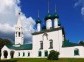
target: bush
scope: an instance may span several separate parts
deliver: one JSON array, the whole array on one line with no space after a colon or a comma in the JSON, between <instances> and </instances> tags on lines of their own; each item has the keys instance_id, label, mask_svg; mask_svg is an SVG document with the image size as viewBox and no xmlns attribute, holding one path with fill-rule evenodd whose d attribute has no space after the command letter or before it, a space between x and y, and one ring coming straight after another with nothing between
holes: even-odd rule
<instances>
[{"instance_id":1,"label":"bush","mask_svg":"<svg viewBox=\"0 0 84 62\"><path fill-rule=\"evenodd\" d=\"M51 50L49 55L48 56L48 60L58 60L59 52L52 50Z\"/></svg>"}]
</instances>

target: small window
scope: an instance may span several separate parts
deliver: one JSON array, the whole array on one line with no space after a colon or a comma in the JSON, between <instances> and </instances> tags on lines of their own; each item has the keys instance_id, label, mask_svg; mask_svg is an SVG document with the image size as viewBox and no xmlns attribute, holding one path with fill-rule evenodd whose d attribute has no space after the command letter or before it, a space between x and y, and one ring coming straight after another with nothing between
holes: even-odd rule
<instances>
[{"instance_id":1,"label":"small window","mask_svg":"<svg viewBox=\"0 0 84 62\"><path fill-rule=\"evenodd\" d=\"M28 51L28 56L30 56L30 53Z\"/></svg>"},{"instance_id":2,"label":"small window","mask_svg":"<svg viewBox=\"0 0 84 62\"><path fill-rule=\"evenodd\" d=\"M49 49L52 49L53 47L53 40L52 39L48 40L50 41L50 45Z\"/></svg>"},{"instance_id":3,"label":"small window","mask_svg":"<svg viewBox=\"0 0 84 62\"><path fill-rule=\"evenodd\" d=\"M25 53L23 51L23 56L25 56Z\"/></svg>"},{"instance_id":4,"label":"small window","mask_svg":"<svg viewBox=\"0 0 84 62\"><path fill-rule=\"evenodd\" d=\"M18 56L20 56L20 52L19 51Z\"/></svg>"},{"instance_id":5,"label":"small window","mask_svg":"<svg viewBox=\"0 0 84 62\"><path fill-rule=\"evenodd\" d=\"M76 48L74 51L74 55L79 55L79 49Z\"/></svg>"},{"instance_id":6,"label":"small window","mask_svg":"<svg viewBox=\"0 0 84 62\"><path fill-rule=\"evenodd\" d=\"M53 42L50 42L50 49L54 48L53 47Z\"/></svg>"},{"instance_id":7,"label":"small window","mask_svg":"<svg viewBox=\"0 0 84 62\"><path fill-rule=\"evenodd\" d=\"M19 38L20 36L20 31L18 34Z\"/></svg>"},{"instance_id":8,"label":"small window","mask_svg":"<svg viewBox=\"0 0 84 62\"><path fill-rule=\"evenodd\" d=\"M45 51L45 56L48 56L48 51Z\"/></svg>"},{"instance_id":9,"label":"small window","mask_svg":"<svg viewBox=\"0 0 84 62\"><path fill-rule=\"evenodd\" d=\"M40 50L38 53L38 56L41 56L42 54Z\"/></svg>"},{"instance_id":10,"label":"small window","mask_svg":"<svg viewBox=\"0 0 84 62\"><path fill-rule=\"evenodd\" d=\"M40 49L43 49L43 41L40 41Z\"/></svg>"}]
</instances>

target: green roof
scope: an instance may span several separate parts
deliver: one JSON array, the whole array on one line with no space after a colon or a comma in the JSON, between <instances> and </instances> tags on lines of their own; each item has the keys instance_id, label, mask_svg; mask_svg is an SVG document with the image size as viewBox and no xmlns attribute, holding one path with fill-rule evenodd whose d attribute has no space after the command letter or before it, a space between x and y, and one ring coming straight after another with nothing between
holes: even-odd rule
<instances>
[{"instance_id":1,"label":"green roof","mask_svg":"<svg viewBox=\"0 0 84 62\"><path fill-rule=\"evenodd\" d=\"M59 18L58 14L56 12L52 17L53 19L58 18Z\"/></svg>"},{"instance_id":2,"label":"green roof","mask_svg":"<svg viewBox=\"0 0 84 62\"><path fill-rule=\"evenodd\" d=\"M20 46L14 45L6 45L9 49L20 50L32 50L32 44L25 44L23 45L18 45Z\"/></svg>"},{"instance_id":3,"label":"green roof","mask_svg":"<svg viewBox=\"0 0 84 62\"><path fill-rule=\"evenodd\" d=\"M36 21L36 23L41 23L41 20L38 18Z\"/></svg>"},{"instance_id":4,"label":"green roof","mask_svg":"<svg viewBox=\"0 0 84 62\"><path fill-rule=\"evenodd\" d=\"M52 16L49 12L47 16L45 16L45 20L52 19Z\"/></svg>"},{"instance_id":5,"label":"green roof","mask_svg":"<svg viewBox=\"0 0 84 62\"><path fill-rule=\"evenodd\" d=\"M76 46L80 46L76 43L73 43L68 40L64 40L66 41L63 41L63 43L62 47L69 47Z\"/></svg>"},{"instance_id":6,"label":"green roof","mask_svg":"<svg viewBox=\"0 0 84 62\"><path fill-rule=\"evenodd\" d=\"M52 16L49 12L48 14L45 18L45 20L52 19L59 18L58 14L56 13L53 15Z\"/></svg>"}]
</instances>

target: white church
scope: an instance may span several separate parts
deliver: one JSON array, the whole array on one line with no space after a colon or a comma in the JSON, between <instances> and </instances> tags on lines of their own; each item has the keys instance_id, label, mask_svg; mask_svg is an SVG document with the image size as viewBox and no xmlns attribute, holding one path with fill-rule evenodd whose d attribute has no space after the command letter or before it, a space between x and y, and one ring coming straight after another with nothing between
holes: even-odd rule
<instances>
[{"instance_id":1,"label":"white church","mask_svg":"<svg viewBox=\"0 0 84 62\"><path fill-rule=\"evenodd\" d=\"M59 21L59 17L57 13L56 13L52 15L50 14L48 14L44 19L46 24L46 28L40 28L42 27L41 24L41 20L38 18L36 22L37 26L37 31L33 33L32 34L32 44L24 44L24 33L22 23L22 21L20 17L20 13L19 15L17 23L15 27L15 44L13 45L4 45L4 46L1 50L1 59L5 59L18 58L46 58L52 49L53 50L58 51L60 53L59 58L84 58L84 46L79 46L78 44L70 42L67 40L65 40L65 35L63 27L60 25Z\"/></svg>"}]
</instances>

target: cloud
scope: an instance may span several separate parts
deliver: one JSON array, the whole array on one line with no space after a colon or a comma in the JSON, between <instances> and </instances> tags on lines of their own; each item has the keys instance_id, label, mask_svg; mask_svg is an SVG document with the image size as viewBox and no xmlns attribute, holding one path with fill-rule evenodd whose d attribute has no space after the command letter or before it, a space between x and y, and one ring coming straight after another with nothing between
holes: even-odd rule
<instances>
[{"instance_id":1,"label":"cloud","mask_svg":"<svg viewBox=\"0 0 84 62\"><path fill-rule=\"evenodd\" d=\"M82 7L81 9L81 13L84 17L84 7Z\"/></svg>"},{"instance_id":2,"label":"cloud","mask_svg":"<svg viewBox=\"0 0 84 62\"><path fill-rule=\"evenodd\" d=\"M74 5L75 7L80 6L81 8L81 13L84 17L84 0L74 0L76 1Z\"/></svg>"},{"instance_id":3,"label":"cloud","mask_svg":"<svg viewBox=\"0 0 84 62\"><path fill-rule=\"evenodd\" d=\"M25 38L26 40L26 44L29 40L30 42L32 37L31 33L35 31L33 28L35 24L35 22L33 18L32 17L28 17L28 19L23 12L21 10L20 5L21 7L20 2L22 1L18 0L0 0L0 37L5 38L12 39L10 40L14 41L14 37L15 25L18 19L17 16L18 12L21 12L21 17L23 21L24 33ZM14 35L11 35L12 34ZM10 36L11 36L11 37L10 38Z\"/></svg>"}]
</instances>

